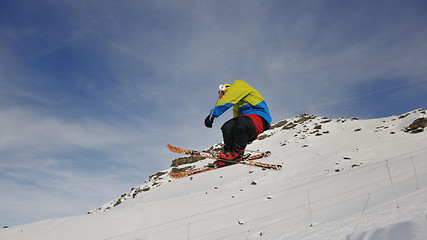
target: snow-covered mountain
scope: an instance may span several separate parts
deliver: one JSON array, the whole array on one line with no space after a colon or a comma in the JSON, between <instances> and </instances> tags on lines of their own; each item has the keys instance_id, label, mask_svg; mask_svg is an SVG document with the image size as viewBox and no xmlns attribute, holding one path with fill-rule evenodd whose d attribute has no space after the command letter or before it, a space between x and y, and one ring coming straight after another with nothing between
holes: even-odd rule
<instances>
[{"instance_id":1,"label":"snow-covered mountain","mask_svg":"<svg viewBox=\"0 0 427 240\"><path fill-rule=\"evenodd\" d=\"M242 165L236 165L180 179L171 179L167 172L203 166L212 161L190 158L181 158L174 161L172 167L153 175L142 185L132 188L130 192L84 215L59 219L54 219L0 230L0 239L16 240L23 239L195 239L424 239L427 234L427 131L427 115L425 110L420 109L403 115L371 120L345 119L331 119L305 114L278 122L246 148L250 150L259 151L271 150L272 156L261 161L284 165L280 172ZM221 145L215 145L208 150L216 149Z\"/></svg>"}]
</instances>

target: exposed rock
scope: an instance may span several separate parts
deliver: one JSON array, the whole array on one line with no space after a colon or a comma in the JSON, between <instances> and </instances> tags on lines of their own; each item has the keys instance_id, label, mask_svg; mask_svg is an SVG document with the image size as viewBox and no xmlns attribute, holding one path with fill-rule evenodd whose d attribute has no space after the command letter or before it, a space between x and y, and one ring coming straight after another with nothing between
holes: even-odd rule
<instances>
[{"instance_id":1,"label":"exposed rock","mask_svg":"<svg viewBox=\"0 0 427 240\"><path fill-rule=\"evenodd\" d=\"M286 130L291 129L297 126L297 124L290 122L292 123L285 124L287 125L283 126L282 130Z\"/></svg>"},{"instance_id":2,"label":"exposed rock","mask_svg":"<svg viewBox=\"0 0 427 240\"><path fill-rule=\"evenodd\" d=\"M325 120L319 123L324 124L331 122L332 120L333 119L328 119L326 120Z\"/></svg>"},{"instance_id":3,"label":"exposed rock","mask_svg":"<svg viewBox=\"0 0 427 240\"><path fill-rule=\"evenodd\" d=\"M258 140L262 140L267 138L272 135L263 134L259 136L258 139Z\"/></svg>"},{"instance_id":4,"label":"exposed rock","mask_svg":"<svg viewBox=\"0 0 427 240\"><path fill-rule=\"evenodd\" d=\"M281 127L287 124L288 122L285 120L283 120L275 124L273 124L270 128L270 130L276 128Z\"/></svg>"},{"instance_id":5,"label":"exposed rock","mask_svg":"<svg viewBox=\"0 0 427 240\"><path fill-rule=\"evenodd\" d=\"M167 171L163 172L159 172L150 176L149 177L150 180L158 180L160 176L161 176L167 173Z\"/></svg>"},{"instance_id":6,"label":"exposed rock","mask_svg":"<svg viewBox=\"0 0 427 240\"><path fill-rule=\"evenodd\" d=\"M177 173L185 171L193 168L192 166L188 166L188 167L179 168L175 167L171 169L171 173Z\"/></svg>"},{"instance_id":7,"label":"exposed rock","mask_svg":"<svg viewBox=\"0 0 427 240\"><path fill-rule=\"evenodd\" d=\"M315 117L314 115L310 115L306 113L305 113L303 114L302 114L298 116L299 118L299 119L294 121L294 123L301 123L307 121L311 119L314 119Z\"/></svg>"},{"instance_id":8,"label":"exposed rock","mask_svg":"<svg viewBox=\"0 0 427 240\"><path fill-rule=\"evenodd\" d=\"M119 206L117 205L121 204L122 200L121 202L121 199L116 200L118 201L112 206L114 207Z\"/></svg>"},{"instance_id":9,"label":"exposed rock","mask_svg":"<svg viewBox=\"0 0 427 240\"><path fill-rule=\"evenodd\" d=\"M200 161L200 160L205 159L204 157L196 156L187 156L189 157L184 157L178 158L172 161L171 167L176 167L181 165L188 164Z\"/></svg>"},{"instance_id":10,"label":"exposed rock","mask_svg":"<svg viewBox=\"0 0 427 240\"><path fill-rule=\"evenodd\" d=\"M404 114L400 116L399 115L399 119L402 119L410 115L410 113L405 113L407 114Z\"/></svg>"},{"instance_id":11,"label":"exposed rock","mask_svg":"<svg viewBox=\"0 0 427 240\"><path fill-rule=\"evenodd\" d=\"M414 122L404 129L405 132L408 132L412 134L423 132L425 130L423 129L427 127L427 118L419 118L414 121Z\"/></svg>"}]
</instances>

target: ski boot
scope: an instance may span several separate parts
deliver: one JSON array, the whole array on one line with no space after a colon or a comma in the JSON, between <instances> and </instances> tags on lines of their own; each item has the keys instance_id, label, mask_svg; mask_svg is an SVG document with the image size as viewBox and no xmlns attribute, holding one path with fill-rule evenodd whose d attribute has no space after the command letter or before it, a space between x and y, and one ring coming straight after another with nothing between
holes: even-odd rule
<instances>
[{"instance_id":1,"label":"ski boot","mask_svg":"<svg viewBox=\"0 0 427 240\"><path fill-rule=\"evenodd\" d=\"M224 146L223 150L219 153L219 157L225 160L228 160L239 161L243 160L244 154L244 150L234 149L227 146ZM234 163L230 162L217 160L216 163L219 165L217 166L230 165Z\"/></svg>"}]
</instances>

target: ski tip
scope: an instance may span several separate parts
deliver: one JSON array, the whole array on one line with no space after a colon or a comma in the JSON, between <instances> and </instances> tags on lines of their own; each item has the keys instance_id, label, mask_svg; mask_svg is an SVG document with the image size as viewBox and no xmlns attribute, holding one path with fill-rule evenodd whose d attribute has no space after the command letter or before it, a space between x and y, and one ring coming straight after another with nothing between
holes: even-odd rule
<instances>
[{"instance_id":1,"label":"ski tip","mask_svg":"<svg viewBox=\"0 0 427 240\"><path fill-rule=\"evenodd\" d=\"M167 148L172 151L172 149L177 148L169 144L167 144Z\"/></svg>"}]
</instances>

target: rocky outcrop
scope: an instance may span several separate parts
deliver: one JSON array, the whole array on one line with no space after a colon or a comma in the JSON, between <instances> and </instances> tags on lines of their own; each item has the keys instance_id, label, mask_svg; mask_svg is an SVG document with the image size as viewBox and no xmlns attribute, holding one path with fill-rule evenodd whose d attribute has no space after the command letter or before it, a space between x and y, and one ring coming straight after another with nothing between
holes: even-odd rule
<instances>
[{"instance_id":1,"label":"rocky outcrop","mask_svg":"<svg viewBox=\"0 0 427 240\"><path fill-rule=\"evenodd\" d=\"M200 161L200 160L204 159L204 157L196 156L187 156L189 157L184 157L178 158L172 161L171 167L176 167L181 165L188 164Z\"/></svg>"},{"instance_id":2,"label":"rocky outcrop","mask_svg":"<svg viewBox=\"0 0 427 240\"><path fill-rule=\"evenodd\" d=\"M404 131L413 134L422 132L425 130L423 129L427 127L427 118L419 118L414 121L414 122L404 129Z\"/></svg>"}]
</instances>

